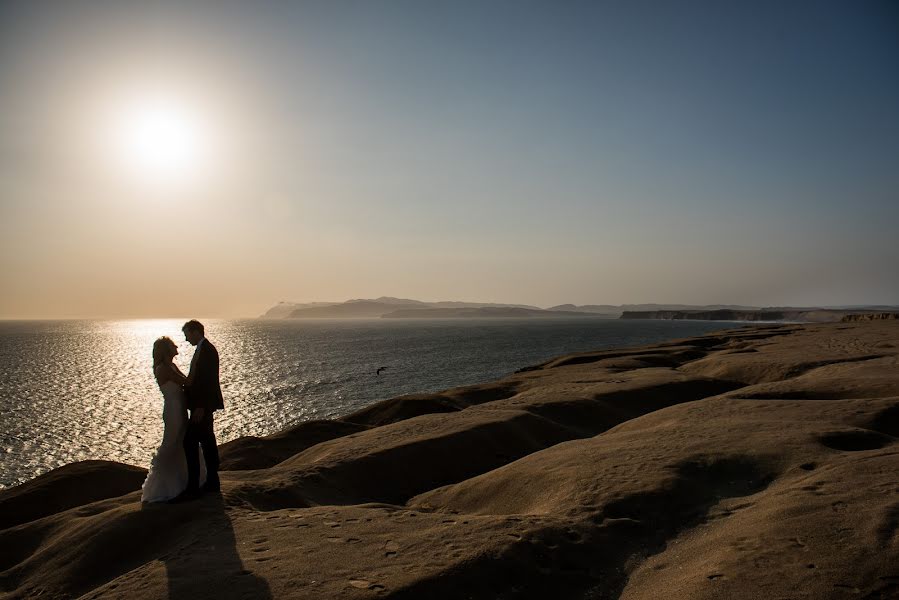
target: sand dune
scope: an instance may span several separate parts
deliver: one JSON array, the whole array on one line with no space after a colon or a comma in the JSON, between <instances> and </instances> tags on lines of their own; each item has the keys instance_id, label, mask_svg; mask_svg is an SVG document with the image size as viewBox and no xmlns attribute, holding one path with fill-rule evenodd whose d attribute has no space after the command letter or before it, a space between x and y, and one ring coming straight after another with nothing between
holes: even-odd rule
<instances>
[{"instance_id":1,"label":"sand dune","mask_svg":"<svg viewBox=\"0 0 899 600\"><path fill-rule=\"evenodd\" d=\"M140 488L148 471L142 468L108 461L84 461L63 466L16 487L0 492L0 530L98 500L118 496Z\"/></svg>"},{"instance_id":2,"label":"sand dune","mask_svg":"<svg viewBox=\"0 0 899 600\"><path fill-rule=\"evenodd\" d=\"M894 598L899 589L899 321L874 321L842 324L757 326L646 347L568 355L520 371L499 382L389 400L334 421L306 423L265 438L244 438L222 446L224 494L181 506L139 504L140 470L110 463L70 465L0 494L0 598L175 598L204 596L262 598Z\"/></svg>"}]
</instances>

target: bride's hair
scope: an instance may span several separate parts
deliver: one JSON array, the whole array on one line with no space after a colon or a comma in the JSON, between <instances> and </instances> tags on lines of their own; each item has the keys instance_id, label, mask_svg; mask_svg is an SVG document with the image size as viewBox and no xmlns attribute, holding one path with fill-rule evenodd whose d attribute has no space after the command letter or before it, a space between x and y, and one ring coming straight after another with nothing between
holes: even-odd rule
<instances>
[{"instance_id":1,"label":"bride's hair","mask_svg":"<svg viewBox=\"0 0 899 600\"><path fill-rule=\"evenodd\" d=\"M176 346L172 339L166 336L162 336L156 340L153 345L152 353L154 374L157 366L166 362L170 358L174 356L172 349Z\"/></svg>"}]
</instances>

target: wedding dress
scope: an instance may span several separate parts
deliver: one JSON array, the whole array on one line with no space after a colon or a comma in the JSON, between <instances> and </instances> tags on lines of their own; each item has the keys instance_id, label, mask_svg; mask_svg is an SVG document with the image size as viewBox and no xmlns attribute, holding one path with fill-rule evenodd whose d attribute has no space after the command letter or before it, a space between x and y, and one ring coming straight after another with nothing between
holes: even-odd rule
<instances>
[{"instance_id":1,"label":"wedding dress","mask_svg":"<svg viewBox=\"0 0 899 600\"><path fill-rule=\"evenodd\" d=\"M164 430L162 441L152 460L147 477L142 487L142 502L156 502L165 501L173 498L186 489L188 477L186 457L183 446L183 441L188 421L184 392L181 386L174 381L169 380L159 386L164 398L163 414ZM200 448L200 484L205 483L206 471L202 450Z\"/></svg>"}]
</instances>

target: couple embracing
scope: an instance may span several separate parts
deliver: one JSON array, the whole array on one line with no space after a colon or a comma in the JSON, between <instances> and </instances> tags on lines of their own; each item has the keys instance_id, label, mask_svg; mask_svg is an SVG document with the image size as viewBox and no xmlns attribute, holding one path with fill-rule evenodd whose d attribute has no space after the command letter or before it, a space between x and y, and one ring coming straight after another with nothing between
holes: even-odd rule
<instances>
[{"instance_id":1,"label":"couple embracing","mask_svg":"<svg viewBox=\"0 0 899 600\"><path fill-rule=\"evenodd\" d=\"M182 330L186 339L195 349L188 374L184 375L172 360L179 352L172 338L162 337L155 341L152 353L154 374L164 399L163 415L164 431L162 443L153 459L142 489L142 502L168 501L175 503L194 500L204 493L218 493L221 489L218 475L219 459L214 430L213 411L223 409L223 398L219 381L219 355L212 343L205 338L203 325L194 319L184 324Z\"/></svg>"}]
</instances>

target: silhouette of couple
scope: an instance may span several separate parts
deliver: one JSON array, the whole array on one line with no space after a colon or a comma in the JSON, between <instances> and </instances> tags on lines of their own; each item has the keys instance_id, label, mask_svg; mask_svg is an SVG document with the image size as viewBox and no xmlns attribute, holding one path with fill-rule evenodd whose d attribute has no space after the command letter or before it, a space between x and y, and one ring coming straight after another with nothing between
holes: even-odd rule
<instances>
[{"instance_id":1,"label":"silhouette of couple","mask_svg":"<svg viewBox=\"0 0 899 600\"><path fill-rule=\"evenodd\" d=\"M177 503L197 499L204 493L220 493L220 483L218 474L219 458L214 429L214 411L223 409L223 398L219 380L219 355L213 344L205 338L204 327L199 321L191 320L184 324L182 330L187 341L195 347L188 375L184 374L172 361L179 351L174 341L168 337L160 337L154 343L152 353L154 375L164 398L163 413L164 431L162 441L153 459L146 479L142 487L142 502L159 502L166 501Z\"/></svg>"}]
</instances>

